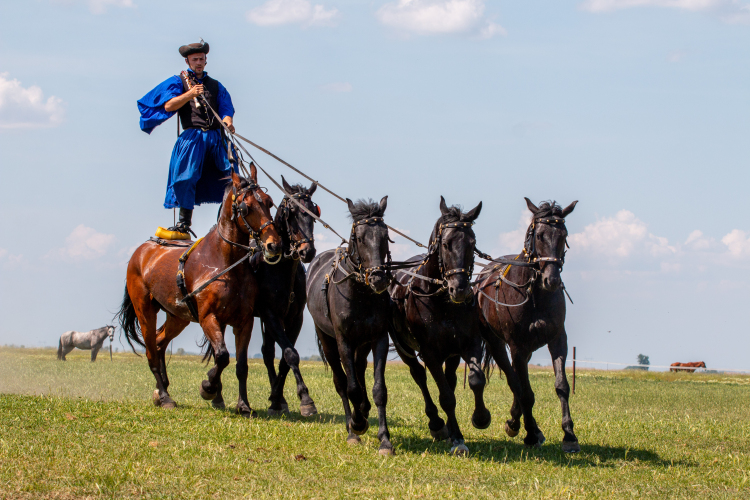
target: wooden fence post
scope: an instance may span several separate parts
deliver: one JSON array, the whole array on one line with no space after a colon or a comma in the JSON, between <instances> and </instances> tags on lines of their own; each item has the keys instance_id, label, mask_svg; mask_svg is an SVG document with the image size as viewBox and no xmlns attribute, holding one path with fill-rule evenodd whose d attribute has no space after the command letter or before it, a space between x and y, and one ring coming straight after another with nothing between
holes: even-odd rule
<instances>
[{"instance_id":1,"label":"wooden fence post","mask_svg":"<svg viewBox=\"0 0 750 500\"><path fill-rule=\"evenodd\" d=\"M576 369L576 348L574 345L573 350L573 358L572 379L572 393L575 394Z\"/></svg>"}]
</instances>

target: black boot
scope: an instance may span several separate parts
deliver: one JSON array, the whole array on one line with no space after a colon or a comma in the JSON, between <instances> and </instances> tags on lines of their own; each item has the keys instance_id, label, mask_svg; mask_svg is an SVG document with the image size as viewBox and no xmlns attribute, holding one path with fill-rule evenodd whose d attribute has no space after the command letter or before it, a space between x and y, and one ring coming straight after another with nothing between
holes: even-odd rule
<instances>
[{"instance_id":1,"label":"black boot","mask_svg":"<svg viewBox=\"0 0 750 500\"><path fill-rule=\"evenodd\" d=\"M174 231L188 235L187 234L189 233L196 237L194 232L190 228L192 220L192 216L193 210L191 209L180 208L179 215L179 219L176 225L168 229L171 231Z\"/></svg>"}]
</instances>

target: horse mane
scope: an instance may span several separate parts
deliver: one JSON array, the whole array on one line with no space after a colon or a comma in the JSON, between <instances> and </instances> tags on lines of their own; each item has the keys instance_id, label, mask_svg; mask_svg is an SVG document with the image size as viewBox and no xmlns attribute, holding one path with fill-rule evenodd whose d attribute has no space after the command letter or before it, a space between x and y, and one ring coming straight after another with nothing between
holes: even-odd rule
<instances>
[{"instance_id":1,"label":"horse mane","mask_svg":"<svg viewBox=\"0 0 750 500\"><path fill-rule=\"evenodd\" d=\"M563 208L555 201L553 200L551 201L544 201L539 204L538 207L539 210L533 215L533 218L558 217L562 217Z\"/></svg>"},{"instance_id":2,"label":"horse mane","mask_svg":"<svg viewBox=\"0 0 750 500\"><path fill-rule=\"evenodd\" d=\"M292 184L294 185L289 185L289 194L309 194L309 191L307 187L301 184Z\"/></svg>"},{"instance_id":3,"label":"horse mane","mask_svg":"<svg viewBox=\"0 0 750 500\"><path fill-rule=\"evenodd\" d=\"M250 181L244 177L240 176L240 189L246 188L247 187L251 185ZM232 188L233 184L232 180L231 182L231 177L226 177L228 178L224 179L229 181L226 186L224 193L226 196Z\"/></svg>"},{"instance_id":4,"label":"horse mane","mask_svg":"<svg viewBox=\"0 0 750 500\"><path fill-rule=\"evenodd\" d=\"M371 199L365 200L361 199L356 201L350 211L350 217L353 223L372 217L382 217L385 211L381 209L379 203Z\"/></svg>"},{"instance_id":5,"label":"horse mane","mask_svg":"<svg viewBox=\"0 0 750 500\"><path fill-rule=\"evenodd\" d=\"M440 225L449 223L458 222L463 222L467 220L467 213L463 212L460 205L455 205L448 207L448 213L442 214L436 222L434 226L430 241L434 238L438 231Z\"/></svg>"}]
</instances>

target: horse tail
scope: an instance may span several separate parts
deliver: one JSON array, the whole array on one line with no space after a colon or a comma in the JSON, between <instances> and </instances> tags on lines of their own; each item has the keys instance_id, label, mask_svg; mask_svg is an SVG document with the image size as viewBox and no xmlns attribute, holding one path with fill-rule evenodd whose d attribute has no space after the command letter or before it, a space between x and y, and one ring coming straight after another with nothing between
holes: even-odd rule
<instances>
[{"instance_id":1,"label":"horse tail","mask_svg":"<svg viewBox=\"0 0 750 500\"><path fill-rule=\"evenodd\" d=\"M121 307L116 316L121 328L121 332L124 332L127 341L134 353L138 354L133 342L145 348L145 344L142 338L140 327L135 311L135 309L126 286L123 301Z\"/></svg>"},{"instance_id":2,"label":"horse tail","mask_svg":"<svg viewBox=\"0 0 750 500\"><path fill-rule=\"evenodd\" d=\"M211 360L212 358L215 359L215 352L213 347L209 339L204 334L203 339L196 344L200 347L200 351L203 355L202 363L204 361L207 365Z\"/></svg>"},{"instance_id":3,"label":"horse tail","mask_svg":"<svg viewBox=\"0 0 750 500\"><path fill-rule=\"evenodd\" d=\"M329 365L325 355L320 337L320 333L316 331L316 339L319 352L319 354L326 370L327 371Z\"/></svg>"},{"instance_id":4,"label":"horse tail","mask_svg":"<svg viewBox=\"0 0 750 500\"><path fill-rule=\"evenodd\" d=\"M484 371L487 381L489 381L494 370L494 360L491 351L487 346L487 342L483 340L482 343L482 352L481 350L482 358L482 370Z\"/></svg>"},{"instance_id":5,"label":"horse tail","mask_svg":"<svg viewBox=\"0 0 750 500\"><path fill-rule=\"evenodd\" d=\"M59 345L57 353L57 358L58 360L62 360L63 358L63 353L62 336L61 336L59 341Z\"/></svg>"}]
</instances>

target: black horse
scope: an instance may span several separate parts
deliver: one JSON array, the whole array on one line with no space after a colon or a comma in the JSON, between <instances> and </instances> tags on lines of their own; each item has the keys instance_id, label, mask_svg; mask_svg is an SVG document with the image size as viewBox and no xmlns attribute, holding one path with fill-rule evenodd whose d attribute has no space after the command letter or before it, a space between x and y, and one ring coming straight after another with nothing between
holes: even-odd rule
<instances>
[{"instance_id":1,"label":"black horse","mask_svg":"<svg viewBox=\"0 0 750 500\"><path fill-rule=\"evenodd\" d=\"M262 354L267 369L271 387L269 415L288 413L288 405L283 394L286 378L291 367L296 380L301 415L306 417L316 414L317 410L299 371L299 355L294 347L302 326L304 309L306 302L306 272L300 261L306 264L311 262L316 253L313 236L315 219L298 207L290 198L294 199L312 213L320 216L320 210L311 198L318 186L314 181L308 190L303 185L289 185L282 176L283 187L288 195L280 202L274 222L282 240L282 260L276 265L261 263L256 275L261 286L256 301L255 316L260 318L263 338ZM280 361L277 375L274 364L276 343L281 347L283 354Z\"/></svg>"},{"instance_id":2,"label":"black horse","mask_svg":"<svg viewBox=\"0 0 750 500\"><path fill-rule=\"evenodd\" d=\"M541 445L545 439L531 415L534 403L534 395L528 378L528 363L533 352L546 344L552 357L555 376L555 388L562 406L563 452L577 452L581 450L574 432L568 404L569 388L565 373L567 350L567 337L564 325L566 310L564 291L561 275L565 255L567 232L564 218L574 210L577 200L564 209L554 202L543 202L538 208L526 197L527 206L533 214L522 253L517 256L507 256L503 260L514 260L517 264L498 264L481 276L481 281L476 287L475 293L481 313L480 320L486 338L496 335L505 342L487 342L492 356L499 356L500 345L505 354L505 343L509 346L514 370L522 383L522 393L514 395L510 418L505 425L506 433L513 438L519 433L520 417L523 412L527 434L524 441L528 445Z\"/></svg>"},{"instance_id":3,"label":"black horse","mask_svg":"<svg viewBox=\"0 0 750 500\"><path fill-rule=\"evenodd\" d=\"M475 397L475 409L471 421L475 428L484 429L491 424L491 415L484 403L483 396L486 380L480 365L483 357L483 342L478 329L478 322L471 285L476 240L472 225L481 212L482 203L465 213L455 206L449 208L441 196L440 208L441 214L430 236L428 254L412 257L409 261L422 263L413 271L399 271L389 289L392 300L392 324L391 335L398 354L409 367L412 376L422 392L431 435L437 439L450 439L452 443L451 453L458 455L469 454L455 415L456 400L455 391L457 380L456 372L462 357L468 365L470 372L468 380ZM416 357L418 351L438 387L440 404L447 416L447 425L440 416L428 390L425 369Z\"/></svg>"},{"instance_id":4,"label":"black horse","mask_svg":"<svg viewBox=\"0 0 750 500\"><path fill-rule=\"evenodd\" d=\"M335 388L341 397L346 417L347 441L351 444L360 443L360 436L369 428L368 417L371 405L366 393L365 376L368 355L372 350L374 363L373 399L378 410L379 424L378 437L380 441L379 454L392 455L393 451L386 419L387 392L384 374L388 351L389 296L385 294L390 276L386 266L390 258L387 228L382 218L387 204L387 195L379 203L347 200L353 224L347 251L341 248L322 253L310 265L307 287L308 308L314 320L321 357L331 366Z\"/></svg>"}]
</instances>

